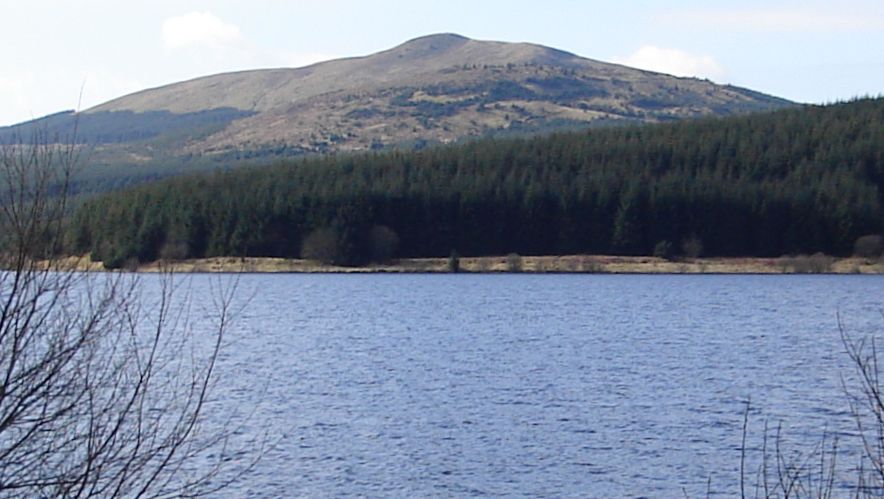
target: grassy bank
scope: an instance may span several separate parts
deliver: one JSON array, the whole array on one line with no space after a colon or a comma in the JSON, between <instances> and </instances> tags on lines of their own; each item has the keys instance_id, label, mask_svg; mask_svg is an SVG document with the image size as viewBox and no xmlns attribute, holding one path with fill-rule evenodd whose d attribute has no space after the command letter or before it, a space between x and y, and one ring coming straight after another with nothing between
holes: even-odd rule
<instances>
[{"instance_id":1,"label":"grassy bank","mask_svg":"<svg viewBox=\"0 0 884 499\"><path fill-rule=\"evenodd\" d=\"M702 258L673 261L652 257L631 257L598 255L530 256L507 255L488 257L460 257L459 262L460 271L470 273L493 273L514 272L537 273L605 273L628 274L772 274L795 273L884 274L884 262L853 258L836 259L822 256L770 258ZM162 269L171 269L177 272L209 273L216 272L296 273L439 273L450 272L449 258L402 259L389 264L360 267L340 267L303 259L218 257L171 262L156 262L138 266L135 270L142 272L156 272ZM81 260L81 264L100 269L100 264Z\"/></svg>"}]
</instances>

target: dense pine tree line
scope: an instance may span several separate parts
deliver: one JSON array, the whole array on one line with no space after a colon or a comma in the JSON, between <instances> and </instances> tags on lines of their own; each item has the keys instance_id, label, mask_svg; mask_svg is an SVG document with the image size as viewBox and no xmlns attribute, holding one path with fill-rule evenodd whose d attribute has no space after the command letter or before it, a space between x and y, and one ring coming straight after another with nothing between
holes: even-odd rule
<instances>
[{"instance_id":1,"label":"dense pine tree line","mask_svg":"<svg viewBox=\"0 0 884 499\"><path fill-rule=\"evenodd\" d=\"M299 256L306 241L336 255L328 260L357 265L377 257L378 245L398 243L397 256L447 256L455 249L460 255L603 253L648 255L664 240L676 248L686 239L701 240L705 254L717 256L766 256L823 251L832 254L847 254L858 237L884 231L881 196L884 185L884 99L878 98L820 107L812 106L741 117L594 130L525 139L481 141L414 152L390 152L296 160L265 167L170 179L124 192L100 196L84 204L75 215L71 232L71 252L92 252L94 258L118 265L133 257L145 262L162 257L243 256ZM379 243L373 235L385 233L389 240Z\"/></svg>"}]
</instances>

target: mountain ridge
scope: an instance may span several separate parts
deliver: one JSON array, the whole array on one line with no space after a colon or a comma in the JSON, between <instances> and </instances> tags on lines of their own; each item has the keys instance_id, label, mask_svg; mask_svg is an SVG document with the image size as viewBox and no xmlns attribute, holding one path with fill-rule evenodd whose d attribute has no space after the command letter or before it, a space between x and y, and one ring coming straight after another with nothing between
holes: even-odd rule
<instances>
[{"instance_id":1,"label":"mountain ridge","mask_svg":"<svg viewBox=\"0 0 884 499\"><path fill-rule=\"evenodd\" d=\"M248 70L206 76L135 92L75 114L53 116L53 126L75 130L71 123L79 119L80 130L90 130L81 141L116 145L102 149L103 153L136 157L236 155L243 151L284 151L288 154L356 151L389 147L412 148L434 143L448 143L473 137L541 132L622 123L658 122L705 116L722 116L793 106L789 101L757 92L694 78L681 78L589 59L565 51L536 44L473 40L450 32L419 37L378 53L316 63L307 67ZM0 137L18 128L0 128Z\"/></svg>"},{"instance_id":2,"label":"mountain ridge","mask_svg":"<svg viewBox=\"0 0 884 499\"><path fill-rule=\"evenodd\" d=\"M415 38L390 49L368 55L343 58L319 62L304 67L256 69L228 72L204 76L147 89L117 98L84 111L90 113L109 111L132 111L163 110L180 113L195 112L206 108L193 99L172 104L156 102L156 99L168 99L175 96L157 93L182 88L197 87L203 91L216 89L219 83L224 82L235 88L240 82L249 82L250 77L257 77L269 83L280 83L277 89L298 78L309 78L320 77L325 88L321 91L314 91L310 86L303 97L311 97L347 89L337 77L343 72L361 74L367 83L376 85L388 83L402 77L401 62L420 63L432 58L437 70L464 64L502 64L563 62L567 59L579 59L592 61L568 52L525 42L516 43L473 40L456 34L446 33ZM228 107L245 111L258 111L275 107L268 103L244 105L237 101L214 98L212 102L218 107ZM439 58L441 54L450 53L453 49L462 49L456 55L462 56L455 60ZM141 105L140 97L152 97L151 105ZM417 67L414 72L421 73L428 71L426 67ZM330 81L336 82L338 87L328 86Z\"/></svg>"}]
</instances>

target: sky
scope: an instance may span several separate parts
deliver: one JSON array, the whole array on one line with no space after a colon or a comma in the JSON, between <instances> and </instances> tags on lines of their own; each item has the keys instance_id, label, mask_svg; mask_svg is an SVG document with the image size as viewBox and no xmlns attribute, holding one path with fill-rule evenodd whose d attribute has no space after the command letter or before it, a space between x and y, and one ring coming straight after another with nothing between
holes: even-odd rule
<instances>
[{"instance_id":1,"label":"sky","mask_svg":"<svg viewBox=\"0 0 884 499\"><path fill-rule=\"evenodd\" d=\"M333 58L366 55L393 47L415 37L436 33L457 33L474 39L536 43L572 52L585 57L683 76L694 76L744 87L800 102L825 103L868 95L884 95L884 0L800 1L772 0L715 1L597 0L215 0L0 0L0 127L65 110L82 110L132 92L220 72L273 67L296 67Z\"/></svg>"}]
</instances>

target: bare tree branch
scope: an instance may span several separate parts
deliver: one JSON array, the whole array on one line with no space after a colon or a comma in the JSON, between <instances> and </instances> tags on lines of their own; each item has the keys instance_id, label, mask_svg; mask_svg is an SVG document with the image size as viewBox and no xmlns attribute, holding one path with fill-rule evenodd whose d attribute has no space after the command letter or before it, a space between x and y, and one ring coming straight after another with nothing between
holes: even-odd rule
<instances>
[{"instance_id":1,"label":"bare tree branch","mask_svg":"<svg viewBox=\"0 0 884 499\"><path fill-rule=\"evenodd\" d=\"M0 496L9 497L193 497L208 494L229 483L234 477L221 477L222 464L229 454L228 433L204 433L205 411L233 306L234 285L215 296L216 317L211 344L198 346L189 317L189 298L182 297L173 275L163 274L156 303L152 305L137 279L121 274L92 274L62 265L67 195L78 154L75 145L60 145L37 133L33 140L0 146ZM195 458L212 463L201 471L182 473Z\"/></svg>"}]
</instances>

